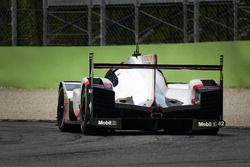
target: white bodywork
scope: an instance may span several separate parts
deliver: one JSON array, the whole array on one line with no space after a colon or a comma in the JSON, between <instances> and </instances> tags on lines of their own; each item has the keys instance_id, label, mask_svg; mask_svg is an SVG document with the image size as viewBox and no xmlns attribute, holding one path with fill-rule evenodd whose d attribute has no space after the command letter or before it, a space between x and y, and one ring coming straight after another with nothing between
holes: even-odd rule
<instances>
[{"instance_id":1,"label":"white bodywork","mask_svg":"<svg viewBox=\"0 0 250 167\"><path fill-rule=\"evenodd\" d=\"M149 107L153 104L154 96L156 97L156 103L163 107L167 107L165 100L165 94L167 90L167 85L166 87L165 81L162 75L159 71L156 71L156 87L154 84L154 69L120 69L115 72L115 73L118 79L118 85L113 88L115 92L115 97L116 101L121 98L132 97L134 104L134 105L145 106ZM137 56L139 57L130 57L128 61L125 63L130 64L145 64L144 60L142 56ZM153 90L156 89L156 91ZM148 61L147 64L149 63Z\"/></svg>"},{"instance_id":2,"label":"white bodywork","mask_svg":"<svg viewBox=\"0 0 250 167\"><path fill-rule=\"evenodd\" d=\"M186 84L166 84L164 77L160 71L156 70L156 81L154 84L154 69L118 69L115 73L118 79L118 85L113 88L115 92L115 96L116 102L123 98L132 97L135 106L136 105L150 107L152 104L155 97L156 105L157 105L163 108L169 107L166 101L168 99L174 99L180 101L182 105L191 105L193 85L202 83L199 79L192 80ZM155 62L153 54L148 56L136 56L138 57L131 56L125 64L152 64Z\"/></svg>"}]
</instances>

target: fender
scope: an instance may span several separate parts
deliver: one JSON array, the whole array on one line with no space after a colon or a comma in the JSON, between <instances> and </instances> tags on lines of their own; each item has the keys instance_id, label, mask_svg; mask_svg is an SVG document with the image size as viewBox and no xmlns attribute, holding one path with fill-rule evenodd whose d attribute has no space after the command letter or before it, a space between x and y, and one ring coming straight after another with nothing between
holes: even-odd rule
<instances>
[{"instance_id":1,"label":"fender","mask_svg":"<svg viewBox=\"0 0 250 167\"><path fill-rule=\"evenodd\" d=\"M59 85L59 89L58 89L59 91L62 87L64 91L64 117L65 121L77 120L76 119L76 118L73 108L73 92L75 89L79 89L81 84L79 81L61 81Z\"/></svg>"}]
</instances>

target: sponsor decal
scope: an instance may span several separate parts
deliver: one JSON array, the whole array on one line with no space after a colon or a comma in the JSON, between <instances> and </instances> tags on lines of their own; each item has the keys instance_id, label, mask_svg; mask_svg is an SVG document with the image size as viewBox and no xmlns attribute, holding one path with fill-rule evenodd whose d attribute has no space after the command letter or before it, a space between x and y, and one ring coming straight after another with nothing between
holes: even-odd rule
<instances>
[{"instance_id":1,"label":"sponsor decal","mask_svg":"<svg viewBox=\"0 0 250 167\"><path fill-rule=\"evenodd\" d=\"M141 57L142 60L144 64L153 64L154 62L154 55L145 55Z\"/></svg>"},{"instance_id":2,"label":"sponsor decal","mask_svg":"<svg viewBox=\"0 0 250 167\"><path fill-rule=\"evenodd\" d=\"M117 121L111 120L98 120L97 123L98 125L109 126L116 126L117 125Z\"/></svg>"},{"instance_id":3,"label":"sponsor decal","mask_svg":"<svg viewBox=\"0 0 250 167\"><path fill-rule=\"evenodd\" d=\"M208 121L208 122L199 121L198 123L198 127L217 127L218 126L217 122L212 122Z\"/></svg>"},{"instance_id":4,"label":"sponsor decal","mask_svg":"<svg viewBox=\"0 0 250 167\"><path fill-rule=\"evenodd\" d=\"M218 124L220 127L225 127L225 123L226 125L225 121L219 121Z\"/></svg>"}]
</instances>

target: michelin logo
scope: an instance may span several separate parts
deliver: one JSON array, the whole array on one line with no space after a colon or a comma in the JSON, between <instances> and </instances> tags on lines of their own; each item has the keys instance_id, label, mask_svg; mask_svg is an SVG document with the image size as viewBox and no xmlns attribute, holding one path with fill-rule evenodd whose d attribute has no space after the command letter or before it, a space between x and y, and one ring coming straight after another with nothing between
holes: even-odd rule
<instances>
[{"instance_id":1,"label":"michelin logo","mask_svg":"<svg viewBox=\"0 0 250 167\"><path fill-rule=\"evenodd\" d=\"M117 125L117 121L107 120L98 120L98 125L109 126L116 126Z\"/></svg>"}]
</instances>

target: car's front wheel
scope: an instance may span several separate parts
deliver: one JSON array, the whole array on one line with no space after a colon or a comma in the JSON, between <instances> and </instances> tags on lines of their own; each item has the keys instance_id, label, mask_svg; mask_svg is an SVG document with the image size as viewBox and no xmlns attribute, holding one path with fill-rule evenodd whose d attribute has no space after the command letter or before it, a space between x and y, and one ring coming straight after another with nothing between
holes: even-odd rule
<instances>
[{"instance_id":1,"label":"car's front wheel","mask_svg":"<svg viewBox=\"0 0 250 167\"><path fill-rule=\"evenodd\" d=\"M58 128L62 131L66 131L67 129L67 124L65 124L65 121L64 117L65 119L64 110L64 91L62 87L59 90L58 104L57 109L57 122Z\"/></svg>"}]
</instances>

